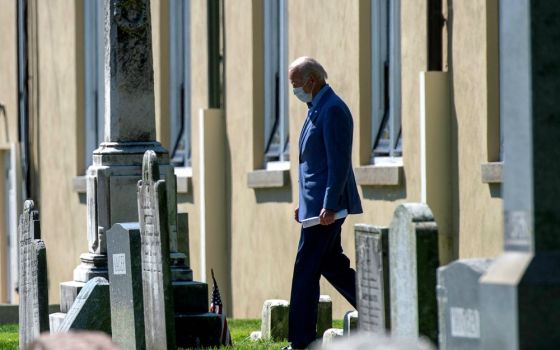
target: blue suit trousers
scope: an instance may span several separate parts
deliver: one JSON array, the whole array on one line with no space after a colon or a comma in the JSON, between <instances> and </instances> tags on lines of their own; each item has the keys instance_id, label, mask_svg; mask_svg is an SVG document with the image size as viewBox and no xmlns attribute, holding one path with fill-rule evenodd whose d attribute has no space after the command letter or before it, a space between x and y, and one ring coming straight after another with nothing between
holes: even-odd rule
<instances>
[{"instance_id":1,"label":"blue suit trousers","mask_svg":"<svg viewBox=\"0 0 560 350\"><path fill-rule=\"evenodd\" d=\"M316 330L318 303L320 292L319 280L322 275L356 308L356 301L355 271L351 268L349 259L343 252L341 245L341 229L344 219L340 219L327 226L319 225L306 228L302 228L293 274L289 315L289 340L294 348L305 348L316 339Z\"/></svg>"}]
</instances>

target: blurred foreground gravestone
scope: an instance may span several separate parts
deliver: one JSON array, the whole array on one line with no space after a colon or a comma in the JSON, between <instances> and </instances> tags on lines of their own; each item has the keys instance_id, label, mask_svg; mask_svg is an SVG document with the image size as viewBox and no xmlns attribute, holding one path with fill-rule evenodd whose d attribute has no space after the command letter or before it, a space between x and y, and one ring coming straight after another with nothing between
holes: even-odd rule
<instances>
[{"instance_id":1,"label":"blurred foreground gravestone","mask_svg":"<svg viewBox=\"0 0 560 350\"><path fill-rule=\"evenodd\" d=\"M320 350L434 350L434 347L427 341L422 339L400 338L394 338L383 335L370 333L358 333L348 337L336 338L331 343L325 344L318 344L312 348L316 350L322 349Z\"/></svg>"},{"instance_id":2,"label":"blurred foreground gravestone","mask_svg":"<svg viewBox=\"0 0 560 350\"><path fill-rule=\"evenodd\" d=\"M560 35L560 8L557 2L530 0L503 0L499 2L500 106L504 144L503 208L504 212L504 253L499 256L480 280L481 331L482 349L549 349L558 348L560 341L558 322L560 315L560 236L558 232L560 225L560 182L557 177L560 171L558 140L560 136L560 100L557 95L560 90L560 47L557 42Z\"/></svg>"}]
</instances>

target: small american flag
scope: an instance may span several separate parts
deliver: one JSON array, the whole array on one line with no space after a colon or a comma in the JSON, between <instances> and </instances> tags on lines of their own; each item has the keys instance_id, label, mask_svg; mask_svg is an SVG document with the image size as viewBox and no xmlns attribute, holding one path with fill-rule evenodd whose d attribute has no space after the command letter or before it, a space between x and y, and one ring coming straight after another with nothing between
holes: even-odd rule
<instances>
[{"instance_id":1,"label":"small american flag","mask_svg":"<svg viewBox=\"0 0 560 350\"><path fill-rule=\"evenodd\" d=\"M210 307L210 312L217 314L221 316L221 338L220 340L222 345L232 345L232 342L228 326L227 325L227 320L225 315L223 312L223 307L218 286L214 274L213 269L211 269L211 273L213 281L213 285L212 300Z\"/></svg>"}]
</instances>

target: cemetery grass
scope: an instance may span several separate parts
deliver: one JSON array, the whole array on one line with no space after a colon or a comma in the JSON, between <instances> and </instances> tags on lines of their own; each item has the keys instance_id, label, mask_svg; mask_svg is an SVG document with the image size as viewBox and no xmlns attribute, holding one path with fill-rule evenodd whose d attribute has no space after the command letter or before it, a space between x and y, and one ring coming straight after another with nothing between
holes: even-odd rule
<instances>
[{"instance_id":1,"label":"cemetery grass","mask_svg":"<svg viewBox=\"0 0 560 350\"><path fill-rule=\"evenodd\" d=\"M250 340L250 335L252 331L260 330L260 320L256 319L233 319L228 321L228 323L234 344L234 349L245 350L258 350L279 349L287 344L287 341L276 342L268 341L262 341L254 342ZM18 329L18 325L10 324L12 325L0 325L0 350L17 350L19 337ZM333 327L338 328L342 328L342 320L333 320ZM222 347L219 349L227 349L230 347Z\"/></svg>"},{"instance_id":2,"label":"cemetery grass","mask_svg":"<svg viewBox=\"0 0 560 350\"><path fill-rule=\"evenodd\" d=\"M18 349L19 337L18 329L18 325L11 324L7 325L0 325L0 350L5 350Z\"/></svg>"}]
</instances>

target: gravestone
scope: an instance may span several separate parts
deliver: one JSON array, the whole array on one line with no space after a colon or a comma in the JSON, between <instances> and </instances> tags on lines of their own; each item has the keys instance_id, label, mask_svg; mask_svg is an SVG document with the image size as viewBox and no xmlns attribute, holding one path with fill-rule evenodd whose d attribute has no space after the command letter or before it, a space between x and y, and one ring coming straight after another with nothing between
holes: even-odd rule
<instances>
[{"instance_id":1,"label":"gravestone","mask_svg":"<svg viewBox=\"0 0 560 350\"><path fill-rule=\"evenodd\" d=\"M20 349L23 349L44 331L48 331L49 327L48 316L48 295L46 249L44 243L40 238L40 228L39 215L38 211L34 209L34 203L31 199L24 202L24 210L20 217L18 229L19 243L19 339Z\"/></svg>"},{"instance_id":2,"label":"gravestone","mask_svg":"<svg viewBox=\"0 0 560 350\"><path fill-rule=\"evenodd\" d=\"M332 327L332 300L329 295L320 295L319 299L317 316L317 320L316 331L317 337L322 337L325 331Z\"/></svg>"},{"instance_id":3,"label":"gravestone","mask_svg":"<svg viewBox=\"0 0 560 350\"><path fill-rule=\"evenodd\" d=\"M140 221L141 245L141 258L146 345L146 349L158 349L175 348L175 330L173 297L171 286L169 263L169 243L167 219L167 203L165 181L159 179L159 169L156 159L156 153L148 150L144 155L142 180L138 184L138 213Z\"/></svg>"},{"instance_id":4,"label":"gravestone","mask_svg":"<svg viewBox=\"0 0 560 350\"><path fill-rule=\"evenodd\" d=\"M398 337L418 338L421 334L436 343L438 330L437 319L436 280L436 271L439 266L438 239L437 227L431 211L425 203L408 203L400 205L396 208L389 232L389 250L391 305L391 334Z\"/></svg>"},{"instance_id":5,"label":"gravestone","mask_svg":"<svg viewBox=\"0 0 560 350\"><path fill-rule=\"evenodd\" d=\"M560 156L558 141L560 137L560 100L557 95L560 90L560 47L557 42L560 35L560 8L556 2L529 0L501 0L499 4L500 26L500 111L503 122L504 146L503 206L504 210L504 250L480 280L480 289L482 349L556 349L560 343L558 324L560 316L560 236L558 232L560 225L560 183L558 179L560 164L556 161Z\"/></svg>"},{"instance_id":6,"label":"gravestone","mask_svg":"<svg viewBox=\"0 0 560 350\"><path fill-rule=\"evenodd\" d=\"M350 336L355 334L358 330L359 315L358 311L355 310L346 312L343 318L343 335L346 336Z\"/></svg>"},{"instance_id":7,"label":"gravestone","mask_svg":"<svg viewBox=\"0 0 560 350\"><path fill-rule=\"evenodd\" d=\"M285 300L275 299L271 299L264 302L261 314L261 337L264 339L270 339L279 341L287 338L288 334L288 326L289 302Z\"/></svg>"},{"instance_id":8,"label":"gravestone","mask_svg":"<svg viewBox=\"0 0 560 350\"><path fill-rule=\"evenodd\" d=\"M145 349L144 320L142 274L141 247L140 228L138 223L117 223L107 232L109 276L110 280L110 299L112 340L124 349Z\"/></svg>"},{"instance_id":9,"label":"gravestone","mask_svg":"<svg viewBox=\"0 0 560 350\"><path fill-rule=\"evenodd\" d=\"M480 336L481 332L480 325L479 278L485 273L492 261L491 259L461 259L453 262L438 269L438 281L437 290L439 322L439 348L443 350L450 349L480 349Z\"/></svg>"},{"instance_id":10,"label":"gravestone","mask_svg":"<svg viewBox=\"0 0 560 350\"><path fill-rule=\"evenodd\" d=\"M107 280L101 277L95 277L86 283L78 295L75 301L65 317L57 332L66 332L72 330L84 330L101 331L111 335L111 313L104 310L110 310L109 295L109 284Z\"/></svg>"},{"instance_id":11,"label":"gravestone","mask_svg":"<svg viewBox=\"0 0 560 350\"><path fill-rule=\"evenodd\" d=\"M357 307L360 316L357 328L361 331L379 333L385 333L386 329L390 329L389 273L388 252L388 228L371 225L361 224L356 224L355 229L356 261L356 273Z\"/></svg>"}]
</instances>

